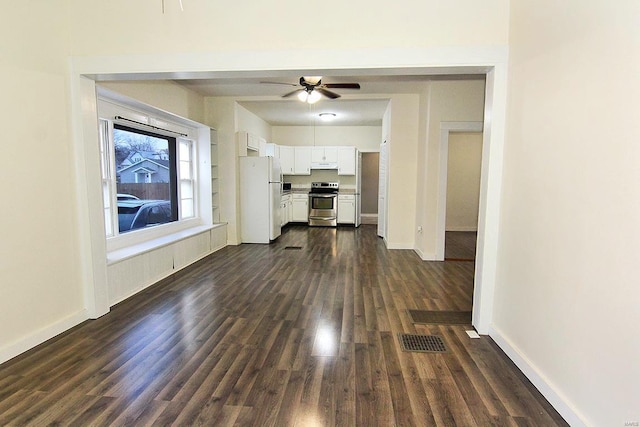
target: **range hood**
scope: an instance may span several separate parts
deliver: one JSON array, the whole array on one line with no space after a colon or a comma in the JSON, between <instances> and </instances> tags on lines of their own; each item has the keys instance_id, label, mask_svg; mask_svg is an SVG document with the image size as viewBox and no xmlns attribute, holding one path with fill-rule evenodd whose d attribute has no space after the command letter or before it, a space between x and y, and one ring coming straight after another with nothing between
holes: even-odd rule
<instances>
[{"instance_id":1,"label":"range hood","mask_svg":"<svg viewBox=\"0 0 640 427\"><path fill-rule=\"evenodd\" d=\"M337 162L312 162L311 165L311 169L338 170L338 166Z\"/></svg>"}]
</instances>

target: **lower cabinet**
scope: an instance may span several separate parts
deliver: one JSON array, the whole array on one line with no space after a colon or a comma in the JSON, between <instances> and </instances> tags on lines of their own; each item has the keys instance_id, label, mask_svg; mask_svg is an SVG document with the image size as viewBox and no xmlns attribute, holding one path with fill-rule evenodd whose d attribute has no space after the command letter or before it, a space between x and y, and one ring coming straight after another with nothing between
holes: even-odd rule
<instances>
[{"instance_id":1,"label":"lower cabinet","mask_svg":"<svg viewBox=\"0 0 640 427\"><path fill-rule=\"evenodd\" d=\"M281 207L281 226L284 226L290 222L291 222L292 212L292 203L291 194L285 194L287 195L282 195L280 207Z\"/></svg>"},{"instance_id":2,"label":"lower cabinet","mask_svg":"<svg viewBox=\"0 0 640 427\"><path fill-rule=\"evenodd\" d=\"M356 212L356 204L355 195L344 195L338 194L338 201L337 222L340 224L355 224Z\"/></svg>"},{"instance_id":3,"label":"lower cabinet","mask_svg":"<svg viewBox=\"0 0 640 427\"><path fill-rule=\"evenodd\" d=\"M292 194L292 222L308 222L308 194Z\"/></svg>"}]
</instances>

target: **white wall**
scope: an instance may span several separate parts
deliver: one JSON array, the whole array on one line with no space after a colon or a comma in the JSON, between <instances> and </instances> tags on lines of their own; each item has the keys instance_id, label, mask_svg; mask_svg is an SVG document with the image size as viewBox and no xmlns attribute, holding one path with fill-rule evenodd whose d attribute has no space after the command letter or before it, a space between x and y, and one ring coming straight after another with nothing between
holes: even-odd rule
<instances>
[{"instance_id":1,"label":"white wall","mask_svg":"<svg viewBox=\"0 0 640 427\"><path fill-rule=\"evenodd\" d=\"M379 151L382 130L381 126L331 126L324 125L315 127L311 126L274 126L272 129L272 142L282 145L288 145L349 146L355 146L361 151Z\"/></svg>"},{"instance_id":2,"label":"white wall","mask_svg":"<svg viewBox=\"0 0 640 427\"><path fill-rule=\"evenodd\" d=\"M540 1L511 2L510 73L500 245L492 335L535 377L543 381L542 389L574 425L622 426L640 422L640 342L637 338L640 321L640 269L638 244L640 237L640 126L639 119L640 77L640 3L634 0L574 2Z\"/></svg>"}]
</instances>

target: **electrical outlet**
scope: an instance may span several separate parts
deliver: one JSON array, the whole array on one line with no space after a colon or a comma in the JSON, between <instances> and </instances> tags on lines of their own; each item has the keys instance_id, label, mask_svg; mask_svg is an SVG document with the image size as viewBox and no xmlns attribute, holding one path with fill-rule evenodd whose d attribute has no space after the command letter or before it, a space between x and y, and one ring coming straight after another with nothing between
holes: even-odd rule
<instances>
[{"instance_id":1,"label":"electrical outlet","mask_svg":"<svg viewBox=\"0 0 640 427\"><path fill-rule=\"evenodd\" d=\"M418 226L417 228L417 232L420 233L422 233L423 229L422 230L422 226Z\"/></svg>"}]
</instances>

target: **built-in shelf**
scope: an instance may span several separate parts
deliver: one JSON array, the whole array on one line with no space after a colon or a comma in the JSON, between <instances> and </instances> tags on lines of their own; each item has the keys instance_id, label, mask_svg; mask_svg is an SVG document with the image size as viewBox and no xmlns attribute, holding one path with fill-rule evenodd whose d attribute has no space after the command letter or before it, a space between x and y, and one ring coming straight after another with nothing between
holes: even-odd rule
<instances>
[{"instance_id":1,"label":"built-in shelf","mask_svg":"<svg viewBox=\"0 0 640 427\"><path fill-rule=\"evenodd\" d=\"M211 168L211 180L212 202L212 222L215 224L220 222L220 207L219 184L218 152L217 135L213 129L211 135L211 148L210 152Z\"/></svg>"}]
</instances>

